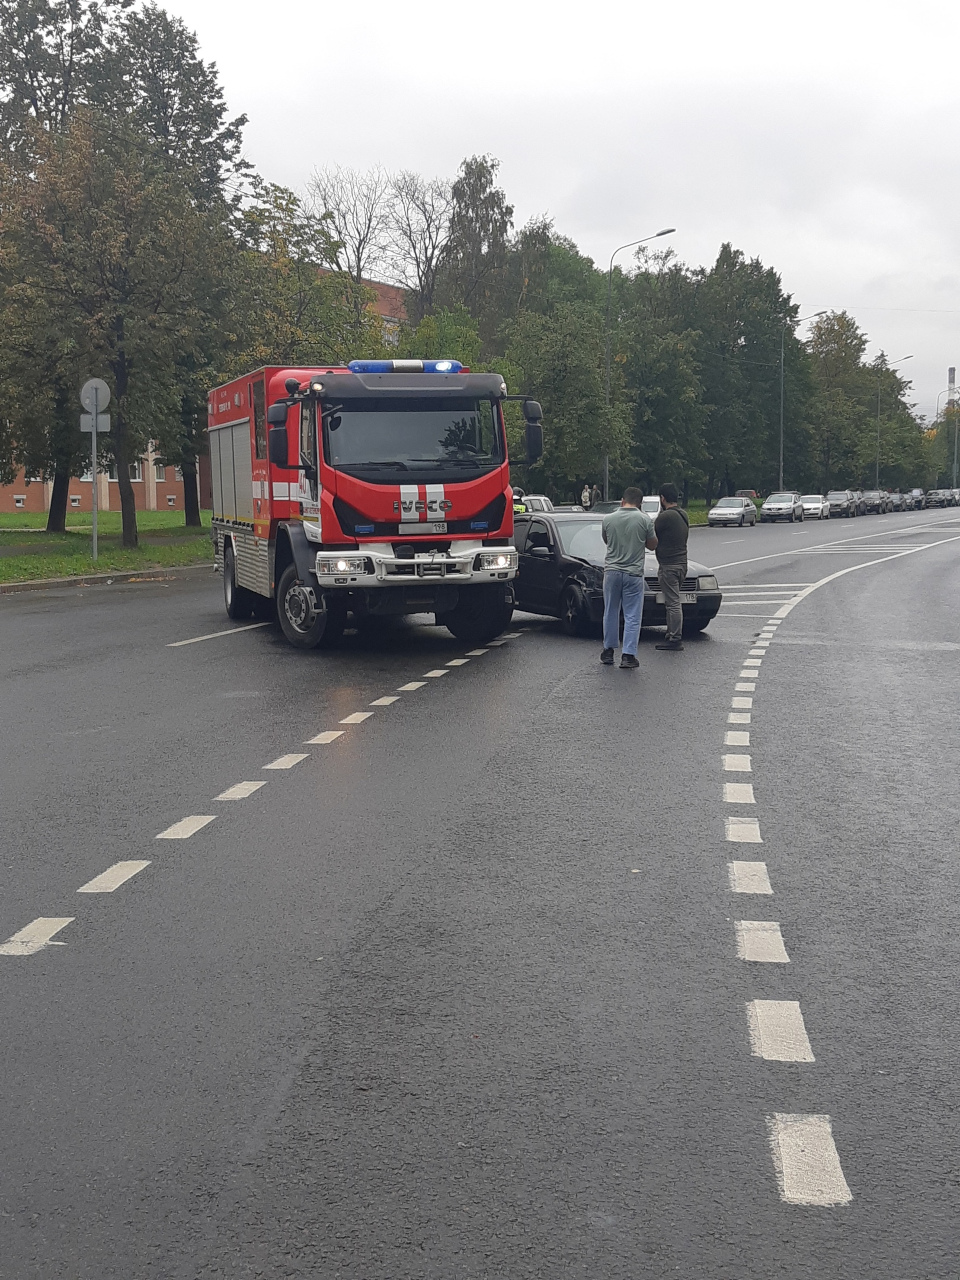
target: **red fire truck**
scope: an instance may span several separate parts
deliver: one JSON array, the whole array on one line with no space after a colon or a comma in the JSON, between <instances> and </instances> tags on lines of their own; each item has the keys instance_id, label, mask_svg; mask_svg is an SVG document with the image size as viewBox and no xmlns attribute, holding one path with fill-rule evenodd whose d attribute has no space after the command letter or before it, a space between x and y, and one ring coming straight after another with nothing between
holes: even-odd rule
<instances>
[{"instance_id":1,"label":"red fire truck","mask_svg":"<svg viewBox=\"0 0 960 1280\"><path fill-rule=\"evenodd\" d=\"M226 613L235 620L276 608L286 639L302 649L329 644L340 638L348 618L430 612L458 638L479 644L509 625L517 566L503 405L505 399L523 399L528 461L536 461L542 450L541 409L535 401L510 396L500 374L472 374L455 361L366 360L343 367L263 368L216 389L209 395L208 422L213 490L213 532L217 569L223 574Z\"/></svg>"}]
</instances>

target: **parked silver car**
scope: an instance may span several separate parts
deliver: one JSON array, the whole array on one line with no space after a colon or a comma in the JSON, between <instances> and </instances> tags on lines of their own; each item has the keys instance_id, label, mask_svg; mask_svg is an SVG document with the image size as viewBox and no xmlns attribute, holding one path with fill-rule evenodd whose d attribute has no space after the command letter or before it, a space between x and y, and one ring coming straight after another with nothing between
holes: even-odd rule
<instances>
[{"instance_id":1,"label":"parked silver car","mask_svg":"<svg viewBox=\"0 0 960 1280\"><path fill-rule=\"evenodd\" d=\"M800 495L794 492L778 492L770 495L763 503L760 510L760 519L761 523L769 521L786 520L790 522L802 521L804 517L804 510Z\"/></svg>"},{"instance_id":2,"label":"parked silver car","mask_svg":"<svg viewBox=\"0 0 960 1280\"><path fill-rule=\"evenodd\" d=\"M745 524L755 525L757 521L757 513L756 506L749 497L725 497L718 500L716 504L708 511L707 520L708 525L712 527L734 525L741 527Z\"/></svg>"},{"instance_id":3,"label":"parked silver car","mask_svg":"<svg viewBox=\"0 0 960 1280\"><path fill-rule=\"evenodd\" d=\"M805 518L816 519L830 519L831 505L824 495L809 494L800 496Z\"/></svg>"}]
</instances>

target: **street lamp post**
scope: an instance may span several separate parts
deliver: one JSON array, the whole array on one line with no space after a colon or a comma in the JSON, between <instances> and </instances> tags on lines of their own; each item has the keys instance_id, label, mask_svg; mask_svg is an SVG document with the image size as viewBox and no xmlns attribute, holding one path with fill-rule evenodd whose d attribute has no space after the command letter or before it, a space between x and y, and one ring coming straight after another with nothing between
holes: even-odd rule
<instances>
[{"instance_id":1,"label":"street lamp post","mask_svg":"<svg viewBox=\"0 0 960 1280\"><path fill-rule=\"evenodd\" d=\"M876 454L875 488L879 490L880 435L881 413L881 396L882 374L885 369L893 369L896 365L914 357L911 355L907 355L887 365L878 367L877 427Z\"/></svg>"},{"instance_id":2,"label":"street lamp post","mask_svg":"<svg viewBox=\"0 0 960 1280\"><path fill-rule=\"evenodd\" d=\"M609 409L611 385L611 321L612 299L612 271L615 257L625 249L638 246L651 240L674 232L676 228L665 228L652 235L621 245L611 255L608 270L608 288L605 337L605 406ZM604 479L603 492L605 501L609 496L609 452L604 454Z\"/></svg>"},{"instance_id":3,"label":"street lamp post","mask_svg":"<svg viewBox=\"0 0 960 1280\"><path fill-rule=\"evenodd\" d=\"M784 320L781 329L780 378L780 414L778 488L782 490L783 486L784 430L784 410L785 388L784 363L785 353L785 330L788 325L798 325L808 320L822 316L826 314L826 310L822 310L809 316L800 318L796 320Z\"/></svg>"}]
</instances>

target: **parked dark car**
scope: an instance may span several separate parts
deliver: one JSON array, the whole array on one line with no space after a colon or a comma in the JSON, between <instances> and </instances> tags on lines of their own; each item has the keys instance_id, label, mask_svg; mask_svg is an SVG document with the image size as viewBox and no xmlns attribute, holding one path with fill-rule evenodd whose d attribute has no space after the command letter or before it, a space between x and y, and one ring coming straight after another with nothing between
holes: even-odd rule
<instances>
[{"instance_id":1,"label":"parked dark car","mask_svg":"<svg viewBox=\"0 0 960 1280\"><path fill-rule=\"evenodd\" d=\"M909 509L908 504L908 496L899 491L890 494L890 509L894 512L901 512Z\"/></svg>"},{"instance_id":2,"label":"parked dark car","mask_svg":"<svg viewBox=\"0 0 960 1280\"><path fill-rule=\"evenodd\" d=\"M603 619L602 577L606 548L601 536L602 516L593 511L584 514L570 513L518 514L515 518L515 542L519 555L519 573L514 586L517 609L559 618L567 634L583 636L597 633ZM682 588L684 630L687 634L702 631L717 614L722 598L715 575L707 568L691 560ZM648 552L645 567L645 591L642 626L666 626L665 606L657 588L657 563L654 555Z\"/></svg>"},{"instance_id":3,"label":"parked dark car","mask_svg":"<svg viewBox=\"0 0 960 1280\"><path fill-rule=\"evenodd\" d=\"M865 511L868 513L875 512L881 514L885 514L891 509L888 503L889 495L883 491L875 490L864 492L863 496Z\"/></svg>"},{"instance_id":4,"label":"parked dark car","mask_svg":"<svg viewBox=\"0 0 960 1280\"><path fill-rule=\"evenodd\" d=\"M856 509L853 494L848 490L834 490L827 493L827 500L830 505L830 513L831 517L839 516L850 517L856 514Z\"/></svg>"},{"instance_id":5,"label":"parked dark car","mask_svg":"<svg viewBox=\"0 0 960 1280\"><path fill-rule=\"evenodd\" d=\"M942 508L948 505L946 492L942 490L934 489L927 492L924 503L924 506L928 508L934 507L938 507Z\"/></svg>"}]
</instances>

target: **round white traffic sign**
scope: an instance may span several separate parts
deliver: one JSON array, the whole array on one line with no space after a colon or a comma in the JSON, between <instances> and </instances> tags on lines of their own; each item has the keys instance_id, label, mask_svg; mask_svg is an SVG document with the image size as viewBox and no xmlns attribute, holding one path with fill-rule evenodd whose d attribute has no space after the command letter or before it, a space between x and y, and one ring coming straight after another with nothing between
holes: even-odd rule
<instances>
[{"instance_id":1,"label":"round white traffic sign","mask_svg":"<svg viewBox=\"0 0 960 1280\"><path fill-rule=\"evenodd\" d=\"M105 381L100 378L90 378L82 387L80 393L80 402L89 413L97 412L102 413L109 403L111 398L111 392Z\"/></svg>"}]
</instances>

